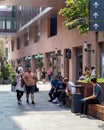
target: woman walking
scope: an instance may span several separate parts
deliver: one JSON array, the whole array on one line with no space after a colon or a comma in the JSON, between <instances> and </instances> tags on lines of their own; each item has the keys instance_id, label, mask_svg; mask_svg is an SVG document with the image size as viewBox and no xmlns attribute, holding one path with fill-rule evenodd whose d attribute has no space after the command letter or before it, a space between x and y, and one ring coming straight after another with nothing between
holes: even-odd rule
<instances>
[{"instance_id":1,"label":"woman walking","mask_svg":"<svg viewBox=\"0 0 104 130\"><path fill-rule=\"evenodd\" d=\"M23 96L24 90L24 86L22 84L23 77L22 79L23 75L23 70L21 69L19 69L17 75L16 74L16 79L17 85L16 86L17 98L18 104L21 104L21 97Z\"/></svg>"}]
</instances>

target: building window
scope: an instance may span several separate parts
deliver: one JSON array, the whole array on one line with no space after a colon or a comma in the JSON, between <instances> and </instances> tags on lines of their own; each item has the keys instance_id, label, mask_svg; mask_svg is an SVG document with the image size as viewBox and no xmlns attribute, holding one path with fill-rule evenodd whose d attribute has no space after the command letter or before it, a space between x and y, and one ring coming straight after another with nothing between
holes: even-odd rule
<instances>
[{"instance_id":1,"label":"building window","mask_svg":"<svg viewBox=\"0 0 104 130\"><path fill-rule=\"evenodd\" d=\"M5 48L5 52L6 60L8 59L8 48Z\"/></svg>"},{"instance_id":2,"label":"building window","mask_svg":"<svg viewBox=\"0 0 104 130\"><path fill-rule=\"evenodd\" d=\"M0 19L0 29L5 29L5 21L1 21Z\"/></svg>"},{"instance_id":3,"label":"building window","mask_svg":"<svg viewBox=\"0 0 104 130\"><path fill-rule=\"evenodd\" d=\"M20 38L18 36L17 41L17 49L20 49Z\"/></svg>"},{"instance_id":4,"label":"building window","mask_svg":"<svg viewBox=\"0 0 104 130\"><path fill-rule=\"evenodd\" d=\"M24 34L24 46L27 46L29 43L29 33L28 32Z\"/></svg>"},{"instance_id":5,"label":"building window","mask_svg":"<svg viewBox=\"0 0 104 130\"><path fill-rule=\"evenodd\" d=\"M50 19L50 37L53 36L57 34L57 17L54 17Z\"/></svg>"},{"instance_id":6,"label":"building window","mask_svg":"<svg viewBox=\"0 0 104 130\"><path fill-rule=\"evenodd\" d=\"M11 50L14 51L14 41L11 41Z\"/></svg>"},{"instance_id":7,"label":"building window","mask_svg":"<svg viewBox=\"0 0 104 130\"><path fill-rule=\"evenodd\" d=\"M11 29L11 22L10 21L6 21L6 29Z\"/></svg>"},{"instance_id":8,"label":"building window","mask_svg":"<svg viewBox=\"0 0 104 130\"><path fill-rule=\"evenodd\" d=\"M40 26L38 25L36 26L35 27L35 37L34 42L38 42L40 39Z\"/></svg>"}]
</instances>

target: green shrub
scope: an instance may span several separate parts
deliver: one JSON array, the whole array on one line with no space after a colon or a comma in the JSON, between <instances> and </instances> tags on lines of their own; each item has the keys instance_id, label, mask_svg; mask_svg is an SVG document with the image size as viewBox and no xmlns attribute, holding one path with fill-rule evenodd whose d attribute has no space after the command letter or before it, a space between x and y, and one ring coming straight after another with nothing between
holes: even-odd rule
<instances>
[{"instance_id":1,"label":"green shrub","mask_svg":"<svg viewBox=\"0 0 104 130\"><path fill-rule=\"evenodd\" d=\"M3 66L2 65L1 72L1 77L4 77L2 78L6 80L9 79L10 75L10 66L11 65L7 64Z\"/></svg>"}]
</instances>

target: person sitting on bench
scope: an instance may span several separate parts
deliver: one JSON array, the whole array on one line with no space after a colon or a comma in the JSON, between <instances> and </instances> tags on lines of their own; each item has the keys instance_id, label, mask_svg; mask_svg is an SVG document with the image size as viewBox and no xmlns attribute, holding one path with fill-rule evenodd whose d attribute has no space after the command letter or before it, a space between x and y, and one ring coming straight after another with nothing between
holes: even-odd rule
<instances>
[{"instance_id":1,"label":"person sitting on bench","mask_svg":"<svg viewBox=\"0 0 104 130\"><path fill-rule=\"evenodd\" d=\"M93 87L93 94L90 96L82 99L81 104L81 113L80 117L83 118L83 117L87 117L88 104L100 104L102 101L102 97L103 97L102 93L102 89L100 85L98 84L97 83L97 79L96 78L92 78L91 81L91 83Z\"/></svg>"}]
</instances>

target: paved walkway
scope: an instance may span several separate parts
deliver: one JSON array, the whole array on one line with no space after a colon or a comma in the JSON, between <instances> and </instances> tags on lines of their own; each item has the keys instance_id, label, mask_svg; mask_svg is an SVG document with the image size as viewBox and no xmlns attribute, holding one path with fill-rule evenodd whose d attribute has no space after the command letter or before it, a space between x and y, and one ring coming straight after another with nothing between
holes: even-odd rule
<instances>
[{"instance_id":1,"label":"paved walkway","mask_svg":"<svg viewBox=\"0 0 104 130\"><path fill-rule=\"evenodd\" d=\"M15 92L11 92L11 86L9 85L0 85L0 130L104 130L104 125L103 121L96 119L81 118L77 116L73 113L71 113L70 108L64 108L48 102L48 92L50 88L50 84L46 83L48 84L42 85L44 84L39 84L38 87L40 88L40 92L39 93L35 93L35 99L36 105L28 104L26 104L25 94L24 94L22 102L22 105L18 105L16 99L16 94Z\"/></svg>"}]
</instances>

